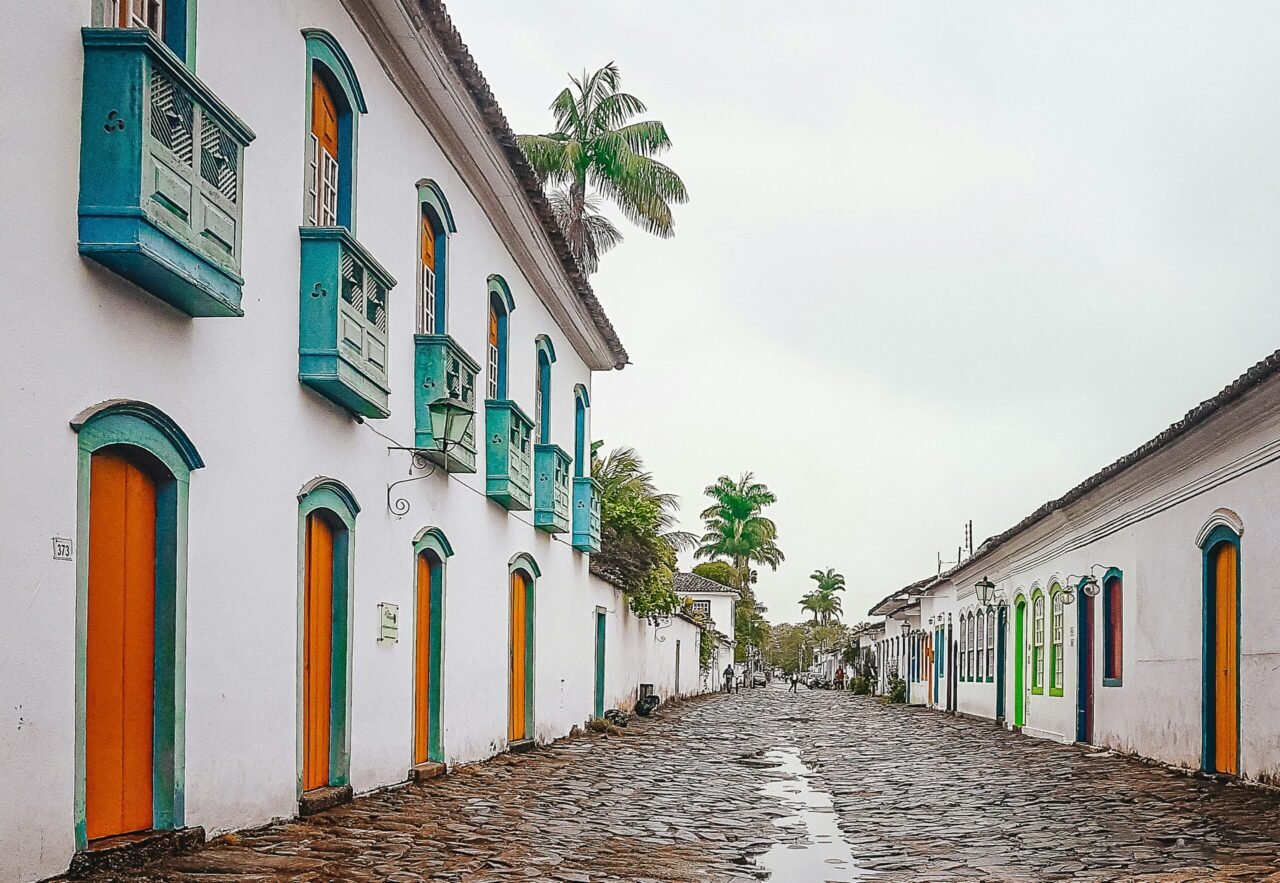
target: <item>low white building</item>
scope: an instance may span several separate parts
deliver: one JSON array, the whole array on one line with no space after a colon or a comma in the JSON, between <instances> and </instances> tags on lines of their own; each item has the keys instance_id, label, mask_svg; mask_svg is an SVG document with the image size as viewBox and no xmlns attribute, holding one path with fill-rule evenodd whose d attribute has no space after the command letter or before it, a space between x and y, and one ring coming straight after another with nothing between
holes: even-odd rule
<instances>
[{"instance_id":1,"label":"low white building","mask_svg":"<svg viewBox=\"0 0 1280 883\"><path fill-rule=\"evenodd\" d=\"M1280 769L1280 695L1274 688L1274 660L1280 652L1280 620L1267 577L1280 566L1280 462L1280 353L1275 353L1152 440L983 544L960 565L891 595L872 610L886 618L886 636L898 629L914 629L926 663L923 686L929 705L997 720L1033 736L1099 745L1182 766L1273 784ZM913 597L919 618L903 617Z\"/></svg>"},{"instance_id":2,"label":"low white building","mask_svg":"<svg viewBox=\"0 0 1280 883\"><path fill-rule=\"evenodd\" d=\"M702 673L705 689L712 690L723 689L723 673L726 667L735 661L735 614L738 595L735 589L693 573L676 573L675 578L675 590L678 595L689 598L695 615L710 623L716 635L715 650L708 668Z\"/></svg>"},{"instance_id":3,"label":"low white building","mask_svg":"<svg viewBox=\"0 0 1280 883\"><path fill-rule=\"evenodd\" d=\"M557 738L609 705L631 703L643 683L666 695L697 689L698 627L678 616L661 630L630 615L623 594L588 575L589 554L599 546L598 496L589 468L591 373L623 366L628 356L566 245L490 91L436 0L221 0L65 0L11 20L2 74L23 93L6 107L7 154L0 175L8 216L0 232L13 308L5 322L13 348L4 373L0 513L9 590L0 629L0 702L12 717L0 731L0 766L7 796L0 811L0 880L34 879L59 872L93 843L128 831L248 827L406 778L411 769L476 761L516 746Z\"/></svg>"}]
</instances>

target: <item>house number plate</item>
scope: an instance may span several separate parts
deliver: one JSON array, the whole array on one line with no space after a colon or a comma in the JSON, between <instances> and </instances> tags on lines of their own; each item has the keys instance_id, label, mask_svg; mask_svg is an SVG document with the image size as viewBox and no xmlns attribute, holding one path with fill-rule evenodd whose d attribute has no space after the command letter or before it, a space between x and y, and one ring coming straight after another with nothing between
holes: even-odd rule
<instances>
[{"instance_id":1,"label":"house number plate","mask_svg":"<svg viewBox=\"0 0 1280 883\"><path fill-rule=\"evenodd\" d=\"M73 558L73 547L72 540L68 538L56 537L52 537L53 555L53 560L71 561Z\"/></svg>"},{"instance_id":2,"label":"house number plate","mask_svg":"<svg viewBox=\"0 0 1280 883\"><path fill-rule=\"evenodd\" d=\"M384 602L379 605L379 633L378 642L393 644L398 643L398 605Z\"/></svg>"}]
</instances>

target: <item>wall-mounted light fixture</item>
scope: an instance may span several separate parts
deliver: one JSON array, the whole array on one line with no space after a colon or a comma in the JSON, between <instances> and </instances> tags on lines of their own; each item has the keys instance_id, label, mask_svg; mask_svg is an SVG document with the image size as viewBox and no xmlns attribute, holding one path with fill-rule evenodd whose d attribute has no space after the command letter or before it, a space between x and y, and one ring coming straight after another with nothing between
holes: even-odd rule
<instances>
[{"instance_id":1,"label":"wall-mounted light fixture","mask_svg":"<svg viewBox=\"0 0 1280 883\"><path fill-rule=\"evenodd\" d=\"M454 448L462 444L470 430L475 418L474 410L466 405L462 400L451 396L443 396L431 402L428 407L432 433L431 447L421 448L392 447L388 450L408 451L411 456L411 477L391 483L387 490L387 508L393 515L402 516L408 513L411 507L407 498L392 499L392 491L396 486L426 478L436 472L436 462L448 464L448 454ZM412 476L414 470L426 470L422 475Z\"/></svg>"}]
</instances>

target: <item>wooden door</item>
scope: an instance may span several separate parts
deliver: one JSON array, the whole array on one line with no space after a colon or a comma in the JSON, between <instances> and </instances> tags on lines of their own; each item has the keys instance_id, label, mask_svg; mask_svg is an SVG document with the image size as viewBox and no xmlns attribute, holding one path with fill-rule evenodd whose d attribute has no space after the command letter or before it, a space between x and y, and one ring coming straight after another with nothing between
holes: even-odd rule
<instances>
[{"instance_id":1,"label":"wooden door","mask_svg":"<svg viewBox=\"0 0 1280 883\"><path fill-rule=\"evenodd\" d=\"M595 679L594 716L598 718L602 717L604 712L605 690L606 636L606 617L604 613L597 612L596 617L595 650ZM679 647L677 643L677 660L676 675L678 685L679 657Z\"/></svg>"},{"instance_id":2,"label":"wooden door","mask_svg":"<svg viewBox=\"0 0 1280 883\"><path fill-rule=\"evenodd\" d=\"M526 701L526 670L527 638L526 619L527 607L526 582L523 573L516 572L511 575L510 606L510 641L511 647L509 681L509 741L518 741L526 738L525 719Z\"/></svg>"},{"instance_id":3,"label":"wooden door","mask_svg":"<svg viewBox=\"0 0 1280 883\"><path fill-rule=\"evenodd\" d=\"M1079 666L1077 683L1078 697L1078 718L1077 741L1087 744L1093 744L1095 642L1094 612L1095 599L1080 592L1079 621L1080 646L1078 661Z\"/></svg>"},{"instance_id":4,"label":"wooden door","mask_svg":"<svg viewBox=\"0 0 1280 883\"><path fill-rule=\"evenodd\" d=\"M1214 551L1214 599L1215 607L1214 660L1215 736L1214 741L1215 769L1223 773L1238 774L1238 623L1237 548L1233 543L1223 542Z\"/></svg>"},{"instance_id":5,"label":"wooden door","mask_svg":"<svg viewBox=\"0 0 1280 883\"><path fill-rule=\"evenodd\" d=\"M304 634L304 738L303 781L304 791L329 785L331 717L334 534L332 526L318 511L307 516L306 535Z\"/></svg>"},{"instance_id":6,"label":"wooden door","mask_svg":"<svg viewBox=\"0 0 1280 883\"><path fill-rule=\"evenodd\" d=\"M154 655L155 621L156 481L122 454L108 448L93 455L90 474L88 625L86 656L85 785L86 836L91 839L152 828L153 818Z\"/></svg>"},{"instance_id":7,"label":"wooden door","mask_svg":"<svg viewBox=\"0 0 1280 883\"><path fill-rule=\"evenodd\" d=\"M431 604L432 586L432 567L425 552L417 557L417 592L415 624L416 630L414 695L415 699L414 762L419 765L429 760L430 720L431 644L432 608Z\"/></svg>"}]
</instances>

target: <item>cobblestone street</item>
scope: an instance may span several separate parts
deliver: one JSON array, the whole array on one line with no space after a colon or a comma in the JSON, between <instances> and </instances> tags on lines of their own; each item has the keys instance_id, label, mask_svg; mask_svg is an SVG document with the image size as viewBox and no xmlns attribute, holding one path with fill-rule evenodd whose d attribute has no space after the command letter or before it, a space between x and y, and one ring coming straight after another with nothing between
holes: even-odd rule
<instances>
[{"instance_id":1,"label":"cobblestone street","mask_svg":"<svg viewBox=\"0 0 1280 883\"><path fill-rule=\"evenodd\" d=\"M585 735L520 757L506 757L455 772L444 779L373 795L325 815L223 838L195 855L175 857L120 879L211 881L238 879L381 880L735 881L954 880L1280 880L1280 799L1256 789L1224 786L1122 758L1039 741L924 710L882 706L869 699L818 691L791 695L777 686L729 697L715 696L664 710L653 720L634 721L624 736Z\"/></svg>"}]
</instances>

